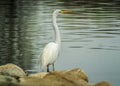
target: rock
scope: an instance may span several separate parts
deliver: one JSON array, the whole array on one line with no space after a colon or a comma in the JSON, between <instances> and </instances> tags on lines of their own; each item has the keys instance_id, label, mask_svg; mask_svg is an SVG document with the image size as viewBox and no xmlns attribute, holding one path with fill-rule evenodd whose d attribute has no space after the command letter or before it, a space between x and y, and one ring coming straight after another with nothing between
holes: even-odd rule
<instances>
[{"instance_id":1,"label":"rock","mask_svg":"<svg viewBox=\"0 0 120 86\"><path fill-rule=\"evenodd\" d=\"M11 63L4 65L0 66L0 74L2 75L6 75L11 76L16 78L23 77L27 75L23 70L24 69L22 69L16 65L14 64L9 64Z\"/></svg>"},{"instance_id":2,"label":"rock","mask_svg":"<svg viewBox=\"0 0 120 86\"><path fill-rule=\"evenodd\" d=\"M48 77L44 79L42 78L43 79L35 77L30 77L28 76L29 77L24 77L20 79L20 85L23 86L80 86L68 80L64 79L63 78L52 75L51 76L50 75L48 79Z\"/></svg>"},{"instance_id":3,"label":"rock","mask_svg":"<svg viewBox=\"0 0 120 86\"><path fill-rule=\"evenodd\" d=\"M27 77L20 78L20 84L24 86L91 86L87 83L88 81L88 79L85 73L81 70L77 68L76 69L68 70L59 71L49 72L50 73L46 72L45 72L33 74Z\"/></svg>"},{"instance_id":4,"label":"rock","mask_svg":"<svg viewBox=\"0 0 120 86\"><path fill-rule=\"evenodd\" d=\"M29 76L20 78L20 85L23 86L112 86L109 82L105 82L105 81L94 84L92 84L88 82L88 78L87 76L81 69L77 68L76 69L66 70L58 71L48 72L44 72L33 74Z\"/></svg>"},{"instance_id":5,"label":"rock","mask_svg":"<svg viewBox=\"0 0 120 86\"><path fill-rule=\"evenodd\" d=\"M97 83L92 86L112 86L112 84L106 81L102 81L102 82Z\"/></svg>"},{"instance_id":6,"label":"rock","mask_svg":"<svg viewBox=\"0 0 120 86\"><path fill-rule=\"evenodd\" d=\"M86 80L84 81L88 82L88 78L84 71L78 68L74 68L76 69L67 70L59 71L52 72L54 73L58 73L67 78L68 79L72 79L76 80L81 79Z\"/></svg>"},{"instance_id":7,"label":"rock","mask_svg":"<svg viewBox=\"0 0 120 86\"><path fill-rule=\"evenodd\" d=\"M67 74L63 74L59 72L52 72L48 74L42 79L46 80L50 80L48 81L53 84L54 83L58 83L60 84L58 86L89 86L89 84L84 80L80 77L78 77L80 78L76 77L77 75L74 76L74 72L73 74L73 78L71 74L69 76L69 72L68 74L66 73ZM54 85L56 86L58 85L56 84ZM55 81L56 82L54 82L54 81ZM52 86L52 85L51 84L51 86Z\"/></svg>"},{"instance_id":8,"label":"rock","mask_svg":"<svg viewBox=\"0 0 120 86\"><path fill-rule=\"evenodd\" d=\"M67 70L57 71L49 72L49 73L47 72L43 72L29 75L35 77L43 78L47 75L51 74L51 73L58 74L67 78L70 79L74 78L75 80L82 79L88 82L88 78L84 71L78 68L74 68L76 69Z\"/></svg>"},{"instance_id":9,"label":"rock","mask_svg":"<svg viewBox=\"0 0 120 86\"><path fill-rule=\"evenodd\" d=\"M0 66L0 86L113 86L108 82L104 81L93 84L92 84L88 82L88 78L84 71L78 68L73 69L69 70L54 71L52 72L43 72L32 74L28 76L27 75L23 70L24 69L22 69L16 65L12 64L8 64ZM18 79L15 78L18 77L19 79L19 83L18 80Z\"/></svg>"},{"instance_id":10,"label":"rock","mask_svg":"<svg viewBox=\"0 0 120 86\"><path fill-rule=\"evenodd\" d=\"M18 86L18 83L16 79L10 76L0 75L0 86Z\"/></svg>"},{"instance_id":11,"label":"rock","mask_svg":"<svg viewBox=\"0 0 120 86\"><path fill-rule=\"evenodd\" d=\"M29 75L30 76L32 77L43 78L49 73L47 72L40 72L42 73L37 73Z\"/></svg>"}]
</instances>

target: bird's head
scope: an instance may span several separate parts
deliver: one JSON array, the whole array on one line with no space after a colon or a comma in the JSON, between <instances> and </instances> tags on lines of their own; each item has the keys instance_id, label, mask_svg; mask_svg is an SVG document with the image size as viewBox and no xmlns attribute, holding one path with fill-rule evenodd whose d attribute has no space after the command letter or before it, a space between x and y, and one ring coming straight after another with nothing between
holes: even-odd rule
<instances>
[{"instance_id":1,"label":"bird's head","mask_svg":"<svg viewBox=\"0 0 120 86\"><path fill-rule=\"evenodd\" d=\"M64 9L60 10L58 9L54 11L54 14L60 14L58 13L63 14L67 14L72 13L72 11L68 9Z\"/></svg>"},{"instance_id":2,"label":"bird's head","mask_svg":"<svg viewBox=\"0 0 120 86\"><path fill-rule=\"evenodd\" d=\"M64 10L60 10L59 13L63 14L67 14L72 13L72 10L66 9L62 9Z\"/></svg>"}]
</instances>

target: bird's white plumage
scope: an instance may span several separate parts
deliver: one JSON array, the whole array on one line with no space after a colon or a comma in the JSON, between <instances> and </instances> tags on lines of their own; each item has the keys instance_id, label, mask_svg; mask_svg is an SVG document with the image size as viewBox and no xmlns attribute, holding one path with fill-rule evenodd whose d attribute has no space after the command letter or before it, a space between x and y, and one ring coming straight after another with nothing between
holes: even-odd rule
<instances>
[{"instance_id":1,"label":"bird's white plumage","mask_svg":"<svg viewBox=\"0 0 120 86\"><path fill-rule=\"evenodd\" d=\"M49 73L49 65L53 65L53 72L54 70L54 63L56 60L58 56L60 49L61 41L60 34L56 21L57 21L56 18L59 13L63 13L62 14L71 12L72 11L64 10L60 10L58 9L54 11L52 16L53 24L53 28L55 35L55 42L51 42L46 45L41 55L41 61L40 59L42 71L44 71L44 70L47 66L47 70Z\"/></svg>"},{"instance_id":2,"label":"bird's white plumage","mask_svg":"<svg viewBox=\"0 0 120 86\"><path fill-rule=\"evenodd\" d=\"M41 54L41 67L43 71L46 66L51 64L55 62L59 52L58 46L59 45L53 42L49 42L51 43L48 43L45 47L43 51L44 53Z\"/></svg>"}]
</instances>

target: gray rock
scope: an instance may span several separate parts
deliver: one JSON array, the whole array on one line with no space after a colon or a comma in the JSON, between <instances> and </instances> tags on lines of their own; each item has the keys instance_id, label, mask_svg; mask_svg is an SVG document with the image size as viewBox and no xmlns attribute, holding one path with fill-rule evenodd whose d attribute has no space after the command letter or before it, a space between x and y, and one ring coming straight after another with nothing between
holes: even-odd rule
<instances>
[{"instance_id":1,"label":"gray rock","mask_svg":"<svg viewBox=\"0 0 120 86\"><path fill-rule=\"evenodd\" d=\"M6 75L11 76L16 78L23 77L27 75L23 70L24 69L22 69L16 65L14 64L8 64L0 66L0 74L2 75Z\"/></svg>"}]
</instances>

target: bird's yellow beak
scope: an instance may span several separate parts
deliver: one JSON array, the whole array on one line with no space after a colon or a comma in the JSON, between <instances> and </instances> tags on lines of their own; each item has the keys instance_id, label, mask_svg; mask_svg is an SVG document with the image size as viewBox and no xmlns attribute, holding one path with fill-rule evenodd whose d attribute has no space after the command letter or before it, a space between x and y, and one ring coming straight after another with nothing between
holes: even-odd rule
<instances>
[{"instance_id":1,"label":"bird's yellow beak","mask_svg":"<svg viewBox=\"0 0 120 86\"><path fill-rule=\"evenodd\" d=\"M60 13L65 14L66 14L72 13L72 10L64 9L60 11Z\"/></svg>"}]
</instances>

